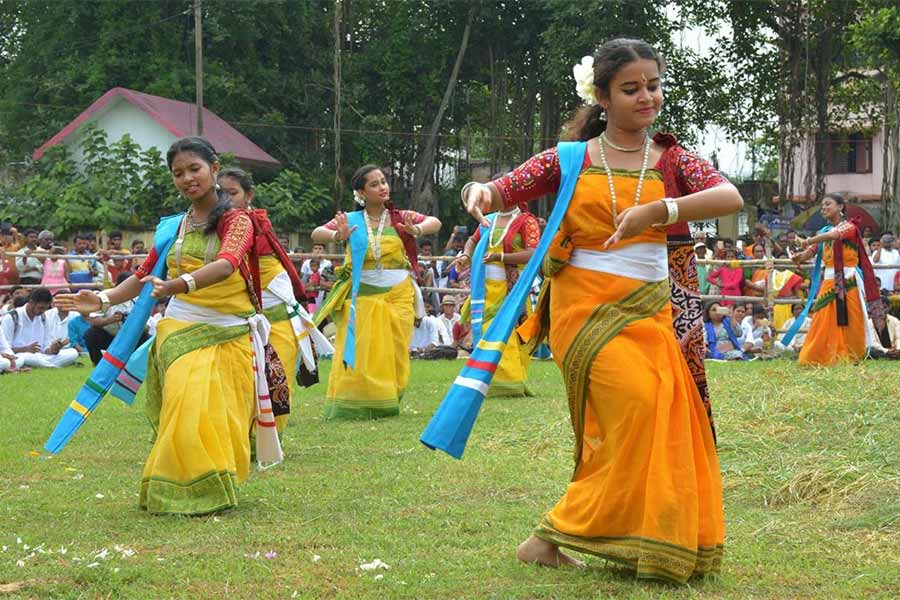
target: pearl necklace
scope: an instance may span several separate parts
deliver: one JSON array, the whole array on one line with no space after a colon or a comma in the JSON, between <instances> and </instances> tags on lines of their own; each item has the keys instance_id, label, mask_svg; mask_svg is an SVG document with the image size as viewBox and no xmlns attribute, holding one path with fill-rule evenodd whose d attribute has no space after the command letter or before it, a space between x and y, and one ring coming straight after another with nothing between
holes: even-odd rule
<instances>
[{"instance_id":1,"label":"pearl necklace","mask_svg":"<svg viewBox=\"0 0 900 600\"><path fill-rule=\"evenodd\" d=\"M599 146L601 162L607 174L611 200L611 209L613 221L615 227L618 214L617 209L617 200L612 172L608 164L602 139ZM644 144L644 150L641 168L636 188L634 203L635 207L639 206L643 183L648 165L650 142L649 138L646 138Z\"/></svg>"},{"instance_id":2,"label":"pearl necklace","mask_svg":"<svg viewBox=\"0 0 900 600\"><path fill-rule=\"evenodd\" d=\"M601 142L607 144L612 148L621 152L630 153L639 151L643 148L646 141L641 145L637 147L633 148L628 148L618 145L614 143L607 137L605 132L602 132L600 135Z\"/></svg>"},{"instance_id":3,"label":"pearl necklace","mask_svg":"<svg viewBox=\"0 0 900 600\"><path fill-rule=\"evenodd\" d=\"M512 224L521 212L518 206L511 210L506 212L498 212L497 216L492 221L488 236L488 245L490 246L494 244L494 240L493 236L498 219L503 216L511 216L504 229L500 238L500 243L504 240Z\"/></svg>"},{"instance_id":4,"label":"pearl necklace","mask_svg":"<svg viewBox=\"0 0 900 600\"><path fill-rule=\"evenodd\" d=\"M367 236L372 253L375 260L375 269L379 271L383 270L383 266L381 262L381 257L382 251L381 244L383 232L386 223L387 209L383 209L378 226L377 234L373 236L373 230L370 221L369 215L364 208L364 213Z\"/></svg>"}]
</instances>

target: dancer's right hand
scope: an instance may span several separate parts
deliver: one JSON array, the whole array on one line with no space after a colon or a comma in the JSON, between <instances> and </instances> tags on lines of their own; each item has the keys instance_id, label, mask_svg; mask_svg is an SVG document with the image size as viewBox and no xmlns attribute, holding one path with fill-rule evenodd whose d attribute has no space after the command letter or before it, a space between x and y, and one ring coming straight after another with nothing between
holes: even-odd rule
<instances>
[{"instance_id":1,"label":"dancer's right hand","mask_svg":"<svg viewBox=\"0 0 900 600\"><path fill-rule=\"evenodd\" d=\"M86 289L82 289L75 294L58 294L54 299L53 305L65 311L72 311L80 313L84 315L101 310L102 304L101 299L94 293Z\"/></svg>"},{"instance_id":2,"label":"dancer's right hand","mask_svg":"<svg viewBox=\"0 0 900 600\"><path fill-rule=\"evenodd\" d=\"M343 241L349 240L350 235L359 227L355 225L350 228L347 216L343 211L339 211L335 216L335 220L338 233L338 240Z\"/></svg>"},{"instance_id":3,"label":"dancer's right hand","mask_svg":"<svg viewBox=\"0 0 900 600\"><path fill-rule=\"evenodd\" d=\"M486 227L490 227L490 223L484 216L484 212L490 212L492 205L491 189L486 185L482 184L472 185L466 192L465 203L465 207L468 213L478 222Z\"/></svg>"}]
</instances>

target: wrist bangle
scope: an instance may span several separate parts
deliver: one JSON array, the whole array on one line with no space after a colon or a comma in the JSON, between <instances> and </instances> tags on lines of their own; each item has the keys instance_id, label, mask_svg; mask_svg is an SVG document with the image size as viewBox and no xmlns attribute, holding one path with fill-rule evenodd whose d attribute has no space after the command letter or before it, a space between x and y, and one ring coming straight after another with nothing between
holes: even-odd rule
<instances>
[{"instance_id":1,"label":"wrist bangle","mask_svg":"<svg viewBox=\"0 0 900 600\"><path fill-rule=\"evenodd\" d=\"M100 312L106 314L110 307L111 302L106 292L102 291L97 291L99 292L95 292L96 296L100 299L101 303L101 307Z\"/></svg>"},{"instance_id":2,"label":"wrist bangle","mask_svg":"<svg viewBox=\"0 0 900 600\"><path fill-rule=\"evenodd\" d=\"M475 181L470 181L464 185L460 193L462 206L467 209L468 207L466 199L470 190L474 187L486 188L486 185Z\"/></svg>"},{"instance_id":3,"label":"wrist bangle","mask_svg":"<svg viewBox=\"0 0 900 600\"><path fill-rule=\"evenodd\" d=\"M666 221L656 224L655 227L664 227L676 223L679 217L679 210L677 201L668 197L661 200L667 211Z\"/></svg>"},{"instance_id":4,"label":"wrist bangle","mask_svg":"<svg viewBox=\"0 0 900 600\"><path fill-rule=\"evenodd\" d=\"M503 251L501 251L500 256L500 262L504 264L505 264L505 255Z\"/></svg>"},{"instance_id":5,"label":"wrist bangle","mask_svg":"<svg viewBox=\"0 0 900 600\"><path fill-rule=\"evenodd\" d=\"M187 273L184 273L178 277L186 283L187 289L185 293L189 294L197 290L197 285L196 281L193 276Z\"/></svg>"}]
</instances>

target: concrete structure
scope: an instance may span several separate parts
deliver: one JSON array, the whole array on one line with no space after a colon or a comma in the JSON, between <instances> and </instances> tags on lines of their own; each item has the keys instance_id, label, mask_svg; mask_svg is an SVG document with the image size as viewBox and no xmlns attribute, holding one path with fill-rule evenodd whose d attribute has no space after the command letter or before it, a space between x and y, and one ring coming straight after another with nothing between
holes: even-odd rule
<instances>
[{"instance_id":1,"label":"concrete structure","mask_svg":"<svg viewBox=\"0 0 900 600\"><path fill-rule=\"evenodd\" d=\"M881 200L881 191L883 172L883 132L879 130L873 134L844 132L837 132L831 135L827 148L828 164L825 179L825 193L840 193L847 198L860 202ZM804 181L812 165L808 161L811 151L812 137L807 137L794 154L795 173L791 185L791 201L804 202L814 200L806 197Z\"/></svg>"}]
</instances>

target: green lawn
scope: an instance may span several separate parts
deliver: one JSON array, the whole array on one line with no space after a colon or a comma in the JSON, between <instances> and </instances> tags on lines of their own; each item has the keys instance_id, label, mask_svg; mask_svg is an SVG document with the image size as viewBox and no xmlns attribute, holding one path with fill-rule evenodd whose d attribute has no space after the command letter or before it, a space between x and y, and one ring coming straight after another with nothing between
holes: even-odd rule
<instances>
[{"instance_id":1,"label":"green lawn","mask_svg":"<svg viewBox=\"0 0 900 600\"><path fill-rule=\"evenodd\" d=\"M799 598L900 598L900 370L897 363L873 363L831 370L800 370L789 361L709 365L718 428L728 526L723 574L682 588L639 581L591 556L586 570L554 570L522 565L514 559L514 549L561 494L571 472L571 432L560 375L552 363L535 363L531 372L537 398L487 400L463 462L424 449L417 439L461 363L415 362L401 417L374 422L325 422L320 419L325 385L301 393L286 440L287 463L266 472L255 472L240 489L240 508L214 517L152 517L136 509L140 475L150 442L140 398L132 409L109 397L59 457L42 453L43 442L89 369L79 368L0 376L0 569L0 596L44 598L195 597L221 598L453 598L652 598ZM360 569L377 558L390 566L386 569Z\"/></svg>"}]
</instances>

